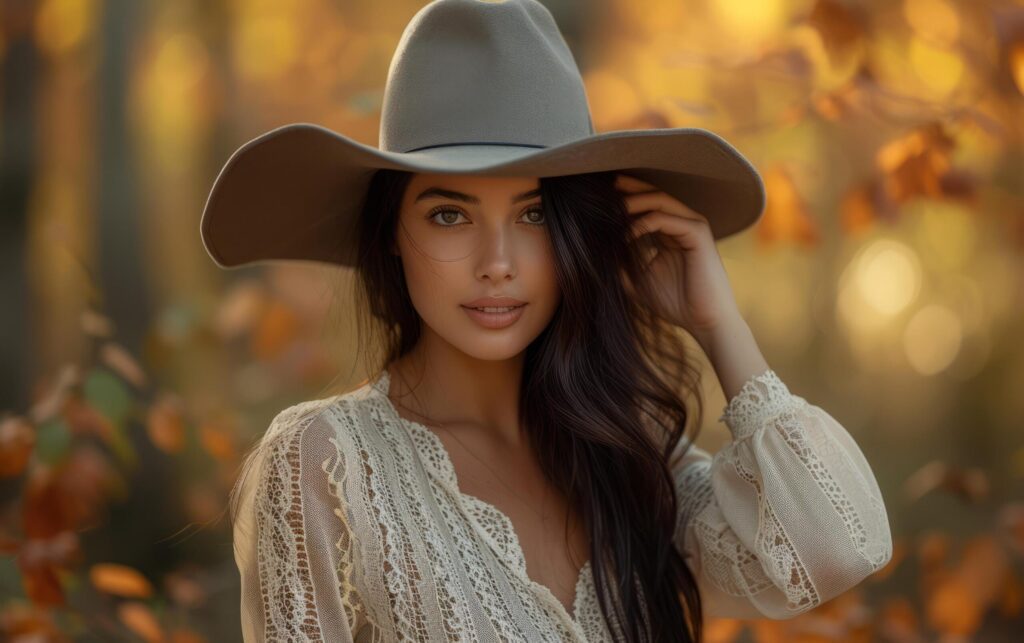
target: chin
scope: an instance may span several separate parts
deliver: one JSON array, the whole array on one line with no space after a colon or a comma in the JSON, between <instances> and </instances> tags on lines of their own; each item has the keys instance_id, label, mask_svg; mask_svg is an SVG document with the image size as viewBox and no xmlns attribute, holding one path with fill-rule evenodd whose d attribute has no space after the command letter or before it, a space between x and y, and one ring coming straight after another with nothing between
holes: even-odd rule
<instances>
[{"instance_id":1,"label":"chin","mask_svg":"<svg viewBox=\"0 0 1024 643\"><path fill-rule=\"evenodd\" d=\"M515 325L502 329L491 329L483 328L467 317L465 321L445 326L450 331L440 335L453 347L469 356L482 360L497 361L513 358L525 350L536 335L531 328L517 326L525 320L520 319Z\"/></svg>"}]
</instances>

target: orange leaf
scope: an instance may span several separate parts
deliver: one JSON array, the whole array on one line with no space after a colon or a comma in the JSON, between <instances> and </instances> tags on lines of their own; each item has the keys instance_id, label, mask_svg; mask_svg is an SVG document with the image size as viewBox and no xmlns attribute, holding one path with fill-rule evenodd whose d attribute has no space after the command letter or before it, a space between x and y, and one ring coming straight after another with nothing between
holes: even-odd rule
<instances>
[{"instance_id":1,"label":"orange leaf","mask_svg":"<svg viewBox=\"0 0 1024 643\"><path fill-rule=\"evenodd\" d=\"M858 12L852 11L848 5L832 0L819 0L815 4L807 18L807 23L821 33L822 40L830 49L840 53L853 47L863 40L865 33L863 16Z\"/></svg>"},{"instance_id":2,"label":"orange leaf","mask_svg":"<svg viewBox=\"0 0 1024 643\"><path fill-rule=\"evenodd\" d=\"M299 327L299 321L297 317L287 306L280 302L274 302L268 305L264 313L258 321L251 343L251 349L256 356L265 359L273 358L284 350L294 339L297 335Z\"/></svg>"},{"instance_id":3,"label":"orange leaf","mask_svg":"<svg viewBox=\"0 0 1024 643\"><path fill-rule=\"evenodd\" d=\"M940 123L930 123L907 135L889 142L876 153L876 163L884 175L882 184L887 198L896 203L902 203L918 197L942 198L945 194L942 182L951 165L950 155L955 143Z\"/></svg>"},{"instance_id":4,"label":"orange leaf","mask_svg":"<svg viewBox=\"0 0 1024 643\"><path fill-rule=\"evenodd\" d=\"M843 198L840 208L840 221L842 230L851 236L859 235L870 229L879 217L875 187L873 183L866 183L848 191Z\"/></svg>"},{"instance_id":5,"label":"orange leaf","mask_svg":"<svg viewBox=\"0 0 1024 643\"><path fill-rule=\"evenodd\" d=\"M765 212L757 228L757 237L760 242L767 244L779 241L794 241L804 246L814 246L821 240L817 224L809 214L805 204L789 174L781 168L775 167L764 172L764 180L768 197Z\"/></svg>"},{"instance_id":6,"label":"orange leaf","mask_svg":"<svg viewBox=\"0 0 1024 643\"><path fill-rule=\"evenodd\" d=\"M128 566L112 563L97 563L92 565L89 571L90 580L97 589L106 593L124 597L145 598L153 595L153 588L149 581L139 572Z\"/></svg>"},{"instance_id":7,"label":"orange leaf","mask_svg":"<svg viewBox=\"0 0 1024 643\"><path fill-rule=\"evenodd\" d=\"M911 602L907 597L899 596L888 600L882 605L880 623L881 629L887 633L890 640L902 640L907 641L919 639L920 622Z\"/></svg>"},{"instance_id":8,"label":"orange leaf","mask_svg":"<svg viewBox=\"0 0 1024 643\"><path fill-rule=\"evenodd\" d=\"M169 454L180 453L185 446L185 425L180 402L172 396L164 395L153 404L148 411L146 427L149 438L156 447Z\"/></svg>"},{"instance_id":9,"label":"orange leaf","mask_svg":"<svg viewBox=\"0 0 1024 643\"><path fill-rule=\"evenodd\" d=\"M198 633L190 630L178 628L170 633L170 643L206 643L207 639Z\"/></svg>"},{"instance_id":10,"label":"orange leaf","mask_svg":"<svg viewBox=\"0 0 1024 643\"><path fill-rule=\"evenodd\" d=\"M704 627L704 638L707 643L728 643L737 640L744 628L742 621L738 619L724 618L709 618Z\"/></svg>"},{"instance_id":11,"label":"orange leaf","mask_svg":"<svg viewBox=\"0 0 1024 643\"><path fill-rule=\"evenodd\" d=\"M231 434L228 430L221 426L211 422L206 422L201 425L199 431L200 440L203 447L208 453L218 460L223 461L231 461L234 459L236 452Z\"/></svg>"},{"instance_id":12,"label":"orange leaf","mask_svg":"<svg viewBox=\"0 0 1024 643\"><path fill-rule=\"evenodd\" d=\"M1024 602L1024 588L1021 583L1015 572L1010 568L1007 574L1006 580L1000 591L1000 595L998 604L1000 614L1005 618L1011 618L1015 619L1020 616Z\"/></svg>"},{"instance_id":13,"label":"orange leaf","mask_svg":"<svg viewBox=\"0 0 1024 643\"><path fill-rule=\"evenodd\" d=\"M933 629L949 635L969 636L977 630L982 618L982 607L977 599L957 576L953 575L946 579L932 594L925 607L928 624Z\"/></svg>"},{"instance_id":14,"label":"orange leaf","mask_svg":"<svg viewBox=\"0 0 1024 643\"><path fill-rule=\"evenodd\" d=\"M972 538L965 547L963 555L956 572L964 583L983 605L988 606L995 600L1006 579L1009 568L1009 560L1006 552L993 535L982 534Z\"/></svg>"},{"instance_id":15,"label":"orange leaf","mask_svg":"<svg viewBox=\"0 0 1024 643\"><path fill-rule=\"evenodd\" d=\"M986 612L994 602L1005 583L1009 567L1007 554L991 535L981 535L971 539L965 547L955 570L941 582L927 602L927 615L929 624L938 631L953 635L968 636L976 632L982 621Z\"/></svg>"},{"instance_id":16,"label":"orange leaf","mask_svg":"<svg viewBox=\"0 0 1024 643\"><path fill-rule=\"evenodd\" d=\"M1008 59L1011 73L1019 93L1024 95L1024 39L1019 39L1009 47Z\"/></svg>"},{"instance_id":17,"label":"orange leaf","mask_svg":"<svg viewBox=\"0 0 1024 643\"><path fill-rule=\"evenodd\" d=\"M129 601L118 606L118 615L122 623L146 641L157 642L166 640L162 627L150 608L145 604L135 601Z\"/></svg>"}]
</instances>

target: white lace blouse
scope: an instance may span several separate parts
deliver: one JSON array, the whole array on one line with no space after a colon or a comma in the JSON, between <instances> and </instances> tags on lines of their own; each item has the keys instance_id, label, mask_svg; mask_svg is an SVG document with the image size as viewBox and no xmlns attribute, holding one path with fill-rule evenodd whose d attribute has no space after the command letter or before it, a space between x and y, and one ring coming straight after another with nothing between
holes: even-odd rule
<instances>
[{"instance_id":1,"label":"white lace blouse","mask_svg":"<svg viewBox=\"0 0 1024 643\"><path fill-rule=\"evenodd\" d=\"M385 369L378 378L347 394L297 404L277 414L237 483L238 502L234 519L234 556L241 575L241 622L244 641L601 641L613 640L599 609L589 560L579 572L571 614L547 587L531 580L511 520L494 506L459 490L454 469L441 440L427 427L400 417L387 396L389 376ZM884 501L868 462L848 432L826 412L791 393L771 369L749 379L721 414L734 439L712 456L694 445L673 470L681 503L675 543L697 578L706 616L785 619L800 614L846 591L891 560L892 542Z\"/></svg>"}]
</instances>

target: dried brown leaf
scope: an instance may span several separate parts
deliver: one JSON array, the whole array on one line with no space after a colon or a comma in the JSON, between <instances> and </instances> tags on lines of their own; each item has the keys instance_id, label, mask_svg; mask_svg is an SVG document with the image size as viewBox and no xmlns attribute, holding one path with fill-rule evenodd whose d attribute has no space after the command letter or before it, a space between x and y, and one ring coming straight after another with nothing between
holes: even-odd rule
<instances>
[{"instance_id":1,"label":"dried brown leaf","mask_svg":"<svg viewBox=\"0 0 1024 643\"><path fill-rule=\"evenodd\" d=\"M0 477L13 477L21 474L30 460L35 443L35 428L26 418L19 416L8 416L0 420Z\"/></svg>"},{"instance_id":2,"label":"dried brown leaf","mask_svg":"<svg viewBox=\"0 0 1024 643\"><path fill-rule=\"evenodd\" d=\"M42 386L45 390L37 399L28 413L28 417L37 425L42 423L58 414L62 409L67 398L71 392L81 381L81 372L77 364L69 363L63 366L59 372L56 379L52 384L44 382Z\"/></svg>"},{"instance_id":3,"label":"dried brown leaf","mask_svg":"<svg viewBox=\"0 0 1024 643\"><path fill-rule=\"evenodd\" d=\"M100 351L100 357L101 361L128 382L138 389L142 389L146 387L148 379L144 371L132 355L122 346L114 342L105 342Z\"/></svg>"},{"instance_id":4,"label":"dried brown leaf","mask_svg":"<svg viewBox=\"0 0 1024 643\"><path fill-rule=\"evenodd\" d=\"M100 338L108 338L112 336L114 332L114 326L112 321L106 316L92 309L87 309L81 312L79 320L81 329L89 336Z\"/></svg>"},{"instance_id":5,"label":"dried brown leaf","mask_svg":"<svg viewBox=\"0 0 1024 643\"><path fill-rule=\"evenodd\" d=\"M266 304L266 292L264 287L260 282L253 280L237 282L226 295L215 316L214 327L219 335L224 339L228 340L248 332L257 322L261 312Z\"/></svg>"}]
</instances>

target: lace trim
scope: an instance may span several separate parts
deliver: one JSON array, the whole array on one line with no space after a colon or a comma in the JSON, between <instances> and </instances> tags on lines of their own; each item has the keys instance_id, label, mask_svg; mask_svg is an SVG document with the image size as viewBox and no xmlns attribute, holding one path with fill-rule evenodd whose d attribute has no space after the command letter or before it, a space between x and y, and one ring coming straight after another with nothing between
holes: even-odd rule
<instances>
[{"instance_id":1,"label":"lace trim","mask_svg":"<svg viewBox=\"0 0 1024 643\"><path fill-rule=\"evenodd\" d=\"M734 460L733 464L738 474L757 490L758 498L758 505L761 509L759 527L756 538L756 549L766 555L775 579L779 580L787 598L787 608L795 612L803 612L820 603L820 596L813 584L806 568L768 499L764 498L760 480L738 460Z\"/></svg>"},{"instance_id":2,"label":"lace trim","mask_svg":"<svg viewBox=\"0 0 1024 643\"><path fill-rule=\"evenodd\" d=\"M334 513L343 526L340 537L335 544L339 560L336 570L339 579L343 608L352 632L356 633L360 619L369 620L369 616L358 591L352 580L355 574L353 531L349 517L341 508L335 508ZM329 441L335 446L335 455L322 463L321 468L327 475L328 484L331 491L338 498L344 498L343 486L348 475L337 439L331 437ZM332 458L335 464L330 465Z\"/></svg>"},{"instance_id":3,"label":"lace trim","mask_svg":"<svg viewBox=\"0 0 1024 643\"><path fill-rule=\"evenodd\" d=\"M677 495L680 509L677 524L676 534L684 534L684 527L710 503L714 500L713 492L710 481L711 460L699 460L686 466L675 476Z\"/></svg>"},{"instance_id":4,"label":"lace trim","mask_svg":"<svg viewBox=\"0 0 1024 643\"><path fill-rule=\"evenodd\" d=\"M888 538L870 538L864 522L851 500L849 495L834 477L820 456L838 458L841 469L856 472L857 468L827 434L828 426L812 434L817 435L820 443L816 447L812 447L805 422L791 414L782 414L771 425L783 438L789 447L799 458L813 478L817 486L828 498L835 511L842 519L851 540L858 554L876 570L886 563L891 555L887 544ZM885 508L878 496L872 492L864 478L858 475L856 481L865 497L870 498L870 505L874 525L888 525ZM803 407L809 410L804 419L812 422L809 407Z\"/></svg>"},{"instance_id":5,"label":"lace trim","mask_svg":"<svg viewBox=\"0 0 1024 643\"><path fill-rule=\"evenodd\" d=\"M315 600L305 542L300 482L301 432L325 405L323 399L292 406L276 416L266 434L265 441L273 443L267 452L265 464L260 468L259 488L266 492L255 499L259 540L258 553L261 591L265 618L265 636L268 640L323 641ZM312 415L301 423L295 420L308 413Z\"/></svg>"},{"instance_id":6,"label":"lace trim","mask_svg":"<svg viewBox=\"0 0 1024 643\"><path fill-rule=\"evenodd\" d=\"M454 466L444 444L434 432L420 423L406 420L398 415L387 396L390 380L389 372L385 368L369 387L382 396L380 402L386 413L407 430L414 443L419 457L451 496L458 501L482 538L496 555L517 578L527 591L542 598L552 624L561 639L577 637L583 633L580 615L582 596L593 586L589 559L580 569L575 586L572 615L547 587L531 579L527 572L525 558L511 519L494 505L460 490Z\"/></svg>"},{"instance_id":7,"label":"lace trim","mask_svg":"<svg viewBox=\"0 0 1024 643\"><path fill-rule=\"evenodd\" d=\"M771 368L761 373L750 377L736 394L728 403L718 421L726 423L732 432L734 440L742 439L753 433L769 419L791 407L796 400L801 399L791 394L787 386Z\"/></svg>"},{"instance_id":8,"label":"lace trim","mask_svg":"<svg viewBox=\"0 0 1024 643\"><path fill-rule=\"evenodd\" d=\"M717 514L704 510L713 505L715 499L711 482L712 460L700 460L684 468L677 477L677 489L680 495L680 515L676 534L686 534L685 525L692 521L694 534L703 547L701 571L722 591L733 596L745 596L762 591L774 584L764 571L757 556L742 544L725 521L713 517ZM684 542L676 544L686 553L693 551L694 544Z\"/></svg>"}]
</instances>

